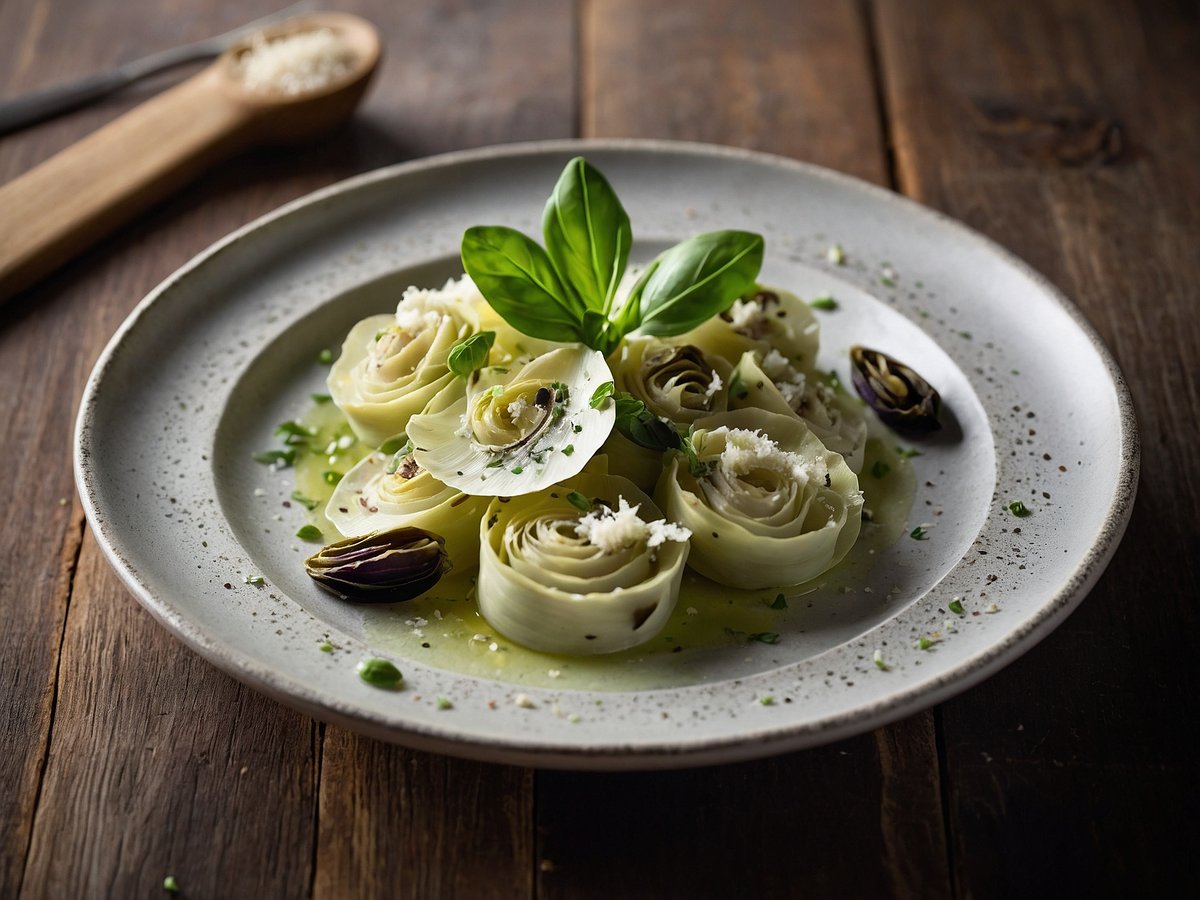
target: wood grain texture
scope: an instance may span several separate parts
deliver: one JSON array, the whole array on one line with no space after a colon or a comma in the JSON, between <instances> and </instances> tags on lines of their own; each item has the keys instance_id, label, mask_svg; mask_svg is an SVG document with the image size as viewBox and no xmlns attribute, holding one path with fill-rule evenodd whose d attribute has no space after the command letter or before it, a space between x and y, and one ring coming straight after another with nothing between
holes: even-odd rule
<instances>
[{"instance_id":1,"label":"wood grain texture","mask_svg":"<svg viewBox=\"0 0 1200 900\"><path fill-rule=\"evenodd\" d=\"M332 900L347 897L447 898L513 898L533 895L533 774L530 770L469 762L449 757L404 750L330 726L326 734L322 767L320 831L314 897Z\"/></svg>"},{"instance_id":2,"label":"wood grain texture","mask_svg":"<svg viewBox=\"0 0 1200 900\"><path fill-rule=\"evenodd\" d=\"M1200 578L1194 524L1200 490L1193 450L1200 435L1197 382L1188 362L1200 355L1200 176L1194 163L1200 150L1200 24L1194 4L1029 2L999 5L879 0L877 28L901 182L908 191L998 239L1051 277L1076 301L1113 351L1133 392L1143 438L1142 480L1132 522L1111 567L1081 608L1039 647L1000 674L942 708L956 889L960 897L1169 895L1189 877L1198 831L1193 813L1198 796L1191 728L1200 681L1193 663ZM1073 391L1086 401L1086 385L1063 385Z\"/></svg>"},{"instance_id":3,"label":"wood grain texture","mask_svg":"<svg viewBox=\"0 0 1200 900\"><path fill-rule=\"evenodd\" d=\"M754 763L673 773L611 776L546 773L538 775L539 897L603 897L792 896L801 888L805 896L949 897L933 716L925 713L878 731L831 746ZM629 0L590 0L584 11L582 120L585 136L634 136L713 141L771 151L839 168L878 183L886 183L887 169L864 24L855 5L787 2L752 4L710 0L696 4L647 7Z\"/></svg>"}]
</instances>

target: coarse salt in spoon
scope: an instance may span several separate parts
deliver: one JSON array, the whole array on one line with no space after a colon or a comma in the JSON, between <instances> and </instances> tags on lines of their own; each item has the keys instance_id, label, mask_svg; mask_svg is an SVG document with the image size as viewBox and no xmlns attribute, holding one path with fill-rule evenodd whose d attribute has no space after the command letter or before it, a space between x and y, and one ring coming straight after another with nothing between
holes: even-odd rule
<instances>
[{"instance_id":1,"label":"coarse salt in spoon","mask_svg":"<svg viewBox=\"0 0 1200 900\"><path fill-rule=\"evenodd\" d=\"M381 43L374 26L354 15L318 12L288 20L230 48L199 74L141 105L1 188L0 194L0 302L27 287L142 210L189 181L214 164L257 144L303 141L326 132L345 119L360 101L381 56Z\"/></svg>"}]
</instances>

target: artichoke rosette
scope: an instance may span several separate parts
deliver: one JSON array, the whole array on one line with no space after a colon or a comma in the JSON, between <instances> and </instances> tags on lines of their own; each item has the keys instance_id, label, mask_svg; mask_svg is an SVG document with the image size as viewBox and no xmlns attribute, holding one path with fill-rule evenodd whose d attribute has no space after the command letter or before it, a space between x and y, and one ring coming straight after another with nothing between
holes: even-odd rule
<instances>
[{"instance_id":1,"label":"artichoke rosette","mask_svg":"<svg viewBox=\"0 0 1200 900\"><path fill-rule=\"evenodd\" d=\"M689 548L687 530L666 521L656 504L630 481L621 477L582 473L571 480L535 494L493 500L481 525L480 570L476 587L480 612L491 625L509 638L532 649L561 654L591 655L615 652L644 643L658 633L674 609Z\"/></svg>"},{"instance_id":2,"label":"artichoke rosette","mask_svg":"<svg viewBox=\"0 0 1200 900\"><path fill-rule=\"evenodd\" d=\"M797 369L778 351L772 349L763 354L752 351L743 355L731 377L729 409L758 409L802 419L827 448L842 455L854 473L860 472L863 465L868 431L862 405L848 393L828 384L823 375L811 369Z\"/></svg>"},{"instance_id":3,"label":"artichoke rosette","mask_svg":"<svg viewBox=\"0 0 1200 900\"><path fill-rule=\"evenodd\" d=\"M827 450L802 420L760 410L742 409L696 422L691 438L695 457L678 454L662 473L655 499L671 520L691 530L694 550L689 564L702 575L728 586L753 589L796 585L815 578L841 560L857 540L861 524L862 497L856 476L840 455Z\"/></svg>"},{"instance_id":4,"label":"artichoke rosette","mask_svg":"<svg viewBox=\"0 0 1200 900\"><path fill-rule=\"evenodd\" d=\"M407 446L393 454L374 452L360 460L338 483L326 508L326 516L343 535L357 535L404 526L415 526L440 535L444 540L445 550L457 569L466 570L474 568L478 557L478 522L487 504L487 498L468 495L439 481L417 463Z\"/></svg>"},{"instance_id":5,"label":"artichoke rosette","mask_svg":"<svg viewBox=\"0 0 1200 900\"><path fill-rule=\"evenodd\" d=\"M417 464L443 483L471 495L514 496L537 491L580 472L610 434L616 417L611 404L603 409L594 409L588 404L595 388L613 379L601 353L577 345L555 349L514 370L498 365L474 371L465 384L451 385L431 403L426 411L409 419L406 431Z\"/></svg>"},{"instance_id":6,"label":"artichoke rosette","mask_svg":"<svg viewBox=\"0 0 1200 900\"><path fill-rule=\"evenodd\" d=\"M330 370L327 381L329 393L346 416L357 436L370 446L378 446L393 435L404 431L409 418L420 411L457 377L447 367L449 353L457 343L480 329L476 308L483 299L469 279L449 280L441 290L428 290L411 287L406 290L395 314L371 316L357 323L345 338L340 356Z\"/></svg>"}]
</instances>

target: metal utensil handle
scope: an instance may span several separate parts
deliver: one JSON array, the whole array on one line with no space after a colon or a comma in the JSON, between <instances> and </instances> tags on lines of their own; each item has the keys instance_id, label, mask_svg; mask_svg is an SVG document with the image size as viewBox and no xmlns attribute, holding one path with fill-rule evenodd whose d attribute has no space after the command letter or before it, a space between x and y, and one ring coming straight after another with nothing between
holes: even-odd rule
<instances>
[{"instance_id":1,"label":"metal utensil handle","mask_svg":"<svg viewBox=\"0 0 1200 900\"><path fill-rule=\"evenodd\" d=\"M104 72L95 74L70 83L55 86L0 103L0 136L104 97L138 80L176 66L216 56L240 39L269 25L313 7L313 0L302 0L281 10L220 35L190 44L168 49Z\"/></svg>"}]
</instances>

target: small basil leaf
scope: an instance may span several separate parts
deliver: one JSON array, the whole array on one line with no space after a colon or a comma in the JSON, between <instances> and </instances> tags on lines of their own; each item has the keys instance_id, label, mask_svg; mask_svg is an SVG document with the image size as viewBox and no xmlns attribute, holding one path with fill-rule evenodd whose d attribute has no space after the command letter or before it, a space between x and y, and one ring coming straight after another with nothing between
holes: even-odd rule
<instances>
[{"instance_id":1,"label":"small basil leaf","mask_svg":"<svg viewBox=\"0 0 1200 900\"><path fill-rule=\"evenodd\" d=\"M579 300L565 290L549 258L541 247L521 233L503 226L474 226L464 233L461 251L464 268L495 311L518 331L535 338L568 342L582 340L581 321L584 310Z\"/></svg>"},{"instance_id":2,"label":"small basil leaf","mask_svg":"<svg viewBox=\"0 0 1200 900\"><path fill-rule=\"evenodd\" d=\"M465 377L486 364L492 346L495 340L495 333L491 331L482 331L471 335L461 341L452 348L448 356L448 367L456 375Z\"/></svg>"},{"instance_id":3,"label":"small basil leaf","mask_svg":"<svg viewBox=\"0 0 1200 900\"><path fill-rule=\"evenodd\" d=\"M638 329L643 333L658 336L681 334L725 310L737 298L753 288L762 263L764 242L760 235L737 231L721 231L698 235L667 250L658 258L656 267L646 282L640 298L641 323Z\"/></svg>"},{"instance_id":4,"label":"small basil leaf","mask_svg":"<svg viewBox=\"0 0 1200 900\"><path fill-rule=\"evenodd\" d=\"M606 401L613 393L615 389L615 384L612 380L602 384L596 388L589 402L590 408L597 409L605 405Z\"/></svg>"},{"instance_id":5,"label":"small basil leaf","mask_svg":"<svg viewBox=\"0 0 1200 900\"><path fill-rule=\"evenodd\" d=\"M630 220L615 192L602 174L580 157L575 157L565 167L546 205L543 220L543 234L548 255L567 289L574 292L587 308L607 313L610 309L627 262L632 238Z\"/></svg>"}]
</instances>

